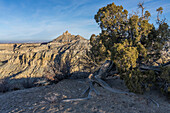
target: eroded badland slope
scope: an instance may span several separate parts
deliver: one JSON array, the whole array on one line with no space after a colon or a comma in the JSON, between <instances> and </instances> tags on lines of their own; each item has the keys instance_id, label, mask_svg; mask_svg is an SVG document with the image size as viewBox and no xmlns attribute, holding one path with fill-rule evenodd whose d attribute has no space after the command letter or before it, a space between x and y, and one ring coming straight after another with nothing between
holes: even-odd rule
<instances>
[{"instance_id":1,"label":"eroded badland slope","mask_svg":"<svg viewBox=\"0 0 170 113\"><path fill-rule=\"evenodd\" d=\"M95 66L94 62L91 60L87 54L90 48L90 46L89 41L78 35L72 35L66 31L65 33L52 41L47 43L24 44L0 44L0 78L8 77L11 78L15 78L15 79L27 77L42 77L47 75L55 76L53 75L58 75L60 80L66 76L76 75L78 73L76 72L81 72L82 76L86 76L85 74L89 73Z\"/></svg>"}]
</instances>

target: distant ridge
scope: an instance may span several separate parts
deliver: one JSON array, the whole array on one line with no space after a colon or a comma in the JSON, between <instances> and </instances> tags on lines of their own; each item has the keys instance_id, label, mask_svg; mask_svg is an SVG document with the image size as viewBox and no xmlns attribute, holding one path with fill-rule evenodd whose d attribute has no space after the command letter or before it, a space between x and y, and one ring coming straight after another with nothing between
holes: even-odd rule
<instances>
[{"instance_id":1,"label":"distant ridge","mask_svg":"<svg viewBox=\"0 0 170 113\"><path fill-rule=\"evenodd\" d=\"M72 34L67 31L65 32L61 35L55 39L51 41L49 40L0 40L0 44L7 44L22 43L42 43L57 42L63 43L66 42L71 42L77 40L86 40L86 39L79 35L70 35Z\"/></svg>"},{"instance_id":2,"label":"distant ridge","mask_svg":"<svg viewBox=\"0 0 170 113\"><path fill-rule=\"evenodd\" d=\"M0 44L7 44L20 43L38 43L49 42L49 40L0 40Z\"/></svg>"}]
</instances>

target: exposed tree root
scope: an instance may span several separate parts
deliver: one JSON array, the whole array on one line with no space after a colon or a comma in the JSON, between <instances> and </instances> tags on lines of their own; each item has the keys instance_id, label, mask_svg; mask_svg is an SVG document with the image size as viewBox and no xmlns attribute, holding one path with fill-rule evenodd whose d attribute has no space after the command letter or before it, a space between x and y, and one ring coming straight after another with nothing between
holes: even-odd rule
<instances>
[{"instance_id":1,"label":"exposed tree root","mask_svg":"<svg viewBox=\"0 0 170 113\"><path fill-rule=\"evenodd\" d=\"M91 98L92 98L91 92L94 91L97 95L101 95L100 94L94 87L94 84L98 84L105 89L111 92L120 94L124 94L135 95L134 93L130 93L130 92L123 91L116 89L111 88L104 80L101 79L105 79L107 76L107 74L111 73L116 74L118 73L117 68L115 71L111 70L113 67L114 66L112 61L106 61L100 68L97 75L90 74L88 78L89 82L89 87L83 92L81 96L83 97L81 98L69 99L65 99L61 101L64 102L78 101L87 100ZM140 69L145 70L153 70L159 72L160 72L160 67L156 66L141 66ZM155 101L153 99L147 98L147 100L149 100L153 103L158 107L159 107L159 104ZM165 64L168 65L169 65L169 63Z\"/></svg>"},{"instance_id":2,"label":"exposed tree root","mask_svg":"<svg viewBox=\"0 0 170 113\"><path fill-rule=\"evenodd\" d=\"M150 98L147 98L147 100L149 100L153 103L158 107L159 107L159 104L154 100Z\"/></svg>"},{"instance_id":3,"label":"exposed tree root","mask_svg":"<svg viewBox=\"0 0 170 113\"><path fill-rule=\"evenodd\" d=\"M100 94L94 87L95 82L96 83L100 85L105 89L114 93L118 93L121 94L119 93L124 94L131 94L133 93L125 92L121 91L117 89L112 89L106 82L101 79L96 77L91 77L96 79L90 79L89 77L89 87L83 92L82 96L84 96L88 94L88 96L83 98L68 99L61 100L63 101L61 102L65 102L78 101L87 100L91 98L92 98L91 93L93 90L97 95L101 95ZM91 76L90 74L89 76Z\"/></svg>"}]
</instances>

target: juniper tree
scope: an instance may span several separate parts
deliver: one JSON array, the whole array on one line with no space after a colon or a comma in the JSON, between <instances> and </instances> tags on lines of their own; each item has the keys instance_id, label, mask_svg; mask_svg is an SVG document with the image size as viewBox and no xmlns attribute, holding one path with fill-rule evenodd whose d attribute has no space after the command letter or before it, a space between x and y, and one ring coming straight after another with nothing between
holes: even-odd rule
<instances>
[{"instance_id":1,"label":"juniper tree","mask_svg":"<svg viewBox=\"0 0 170 113\"><path fill-rule=\"evenodd\" d=\"M128 18L128 11L121 6L117 6L113 3L108 5L107 6L100 9L99 10L95 16L95 19L96 21L99 25L102 30L102 32L98 38L97 40L103 41L101 43L103 44L106 49L105 51L110 51L112 54L112 59L116 62L117 62L115 58L121 57L119 58L124 58L123 55L125 54L119 54L119 56L117 56L118 51L119 51L123 51L127 54L126 50L133 54L132 50L133 51L136 50L135 54L136 53L137 54L135 59L133 58L129 58L121 59L125 61L126 62L137 62L138 58L141 57L146 56L146 52L145 48L141 43L141 37L143 36L147 36L151 29L152 29L152 25L148 23L148 19L150 15L151 14L147 11L145 15L146 18L144 20L143 18L138 16L139 15L132 15L132 16ZM122 46L122 49L120 50L119 48L116 52L118 46L115 45L117 44ZM131 65L133 67L135 67L133 63L128 66L130 69ZM91 43L95 43L92 40L91 38ZM132 59L136 61L131 61ZM127 43L129 43L128 47L127 44ZM129 49L126 48L129 47Z\"/></svg>"},{"instance_id":2,"label":"juniper tree","mask_svg":"<svg viewBox=\"0 0 170 113\"><path fill-rule=\"evenodd\" d=\"M101 8L100 8L96 15L95 14L95 19L102 31L99 36L95 36L93 35L90 40L92 47L92 51L98 56L97 59L104 59L104 56L107 57L111 58L117 66L119 70L121 77L125 82L128 87L131 91L141 93L145 90L149 88L151 86L156 82L156 75L154 71L150 71L142 72L139 69L139 65L142 63L146 63L148 59L147 60L148 53L152 51L154 47L154 46L149 47L148 45L150 45L158 43L158 46L161 41L163 41L163 38L160 39L160 41L156 41L159 39L155 39L154 40L155 36L160 37L159 32L155 30L154 25L149 23L149 17L152 15L147 10L143 15L144 9L143 4L139 4L142 9L142 15L141 17L139 16L135 13L130 16L128 16L128 11L121 6L117 6L113 3ZM164 28L168 29L164 24ZM162 28L160 26L158 30Z\"/></svg>"},{"instance_id":3,"label":"juniper tree","mask_svg":"<svg viewBox=\"0 0 170 113\"><path fill-rule=\"evenodd\" d=\"M161 58L161 52L163 49L163 48L167 49L169 48L167 44L167 48L165 45L169 40L170 34L169 26L165 21L166 19L165 18L161 20L160 16L163 12L163 8L161 7L156 10L158 14L157 15L157 19L156 23L158 24L158 28L156 29L154 26L151 30L151 31L146 38L143 38L142 42L145 46L146 50L147 48L148 54L148 60L150 63L151 64L155 62L156 61Z\"/></svg>"},{"instance_id":4,"label":"juniper tree","mask_svg":"<svg viewBox=\"0 0 170 113\"><path fill-rule=\"evenodd\" d=\"M158 11L157 16L157 23L161 22L160 21L160 16L163 12L163 8L162 7L158 7L160 8L156 9L157 13Z\"/></svg>"},{"instance_id":5,"label":"juniper tree","mask_svg":"<svg viewBox=\"0 0 170 113\"><path fill-rule=\"evenodd\" d=\"M110 50L106 50L106 48L103 43L101 39L100 40L99 36L96 36L93 34L90 39L90 43L92 46L91 51L93 56L92 57L95 61L95 62L99 63L108 59L109 59L109 54L110 56L109 51Z\"/></svg>"},{"instance_id":6,"label":"juniper tree","mask_svg":"<svg viewBox=\"0 0 170 113\"><path fill-rule=\"evenodd\" d=\"M145 9L143 5L144 5L144 2L141 3L140 1L138 4L138 8L141 8L142 10L142 17L144 17L144 9Z\"/></svg>"},{"instance_id":7,"label":"juniper tree","mask_svg":"<svg viewBox=\"0 0 170 113\"><path fill-rule=\"evenodd\" d=\"M113 46L114 42L115 43L121 42L119 41L124 38L125 34L125 29L127 29L126 25L125 24L127 20L128 12L127 10L123 10L123 7L121 6L117 6L113 3L114 4L111 4L106 7L101 8L95 16L95 19L96 21L99 25L102 31L102 33L94 39L94 36L92 36L90 40L93 47L94 47L93 45L97 46L95 52L98 53L98 56L106 56L110 58L111 58L111 53ZM101 53L96 51L98 49L103 49L103 52L105 52L105 54ZM101 44L103 45L103 48L100 48L96 45L100 45ZM92 51L94 51L94 48L92 48ZM97 42L97 41L100 42L100 44L98 43ZM95 60L97 60L96 58Z\"/></svg>"}]
</instances>

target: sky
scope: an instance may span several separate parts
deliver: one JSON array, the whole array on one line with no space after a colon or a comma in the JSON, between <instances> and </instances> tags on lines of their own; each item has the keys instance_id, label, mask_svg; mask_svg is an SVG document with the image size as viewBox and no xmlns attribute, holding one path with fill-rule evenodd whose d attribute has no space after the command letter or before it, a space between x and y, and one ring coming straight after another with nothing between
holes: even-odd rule
<instances>
[{"instance_id":1,"label":"sky","mask_svg":"<svg viewBox=\"0 0 170 113\"><path fill-rule=\"evenodd\" d=\"M98 25L94 20L94 16L100 8L105 6L113 2L117 5L121 5L130 12L133 12L139 10L136 5L140 2L144 1L144 7L151 13L152 17L150 22L155 24L156 18L156 8L163 7L164 11L162 17L166 17L168 24L170 24L170 0L0 0L0 41L7 40L5 41L34 40L51 40L57 37L67 30L72 34L76 35L80 35L89 40L91 34L100 34L100 29Z\"/></svg>"}]
</instances>

